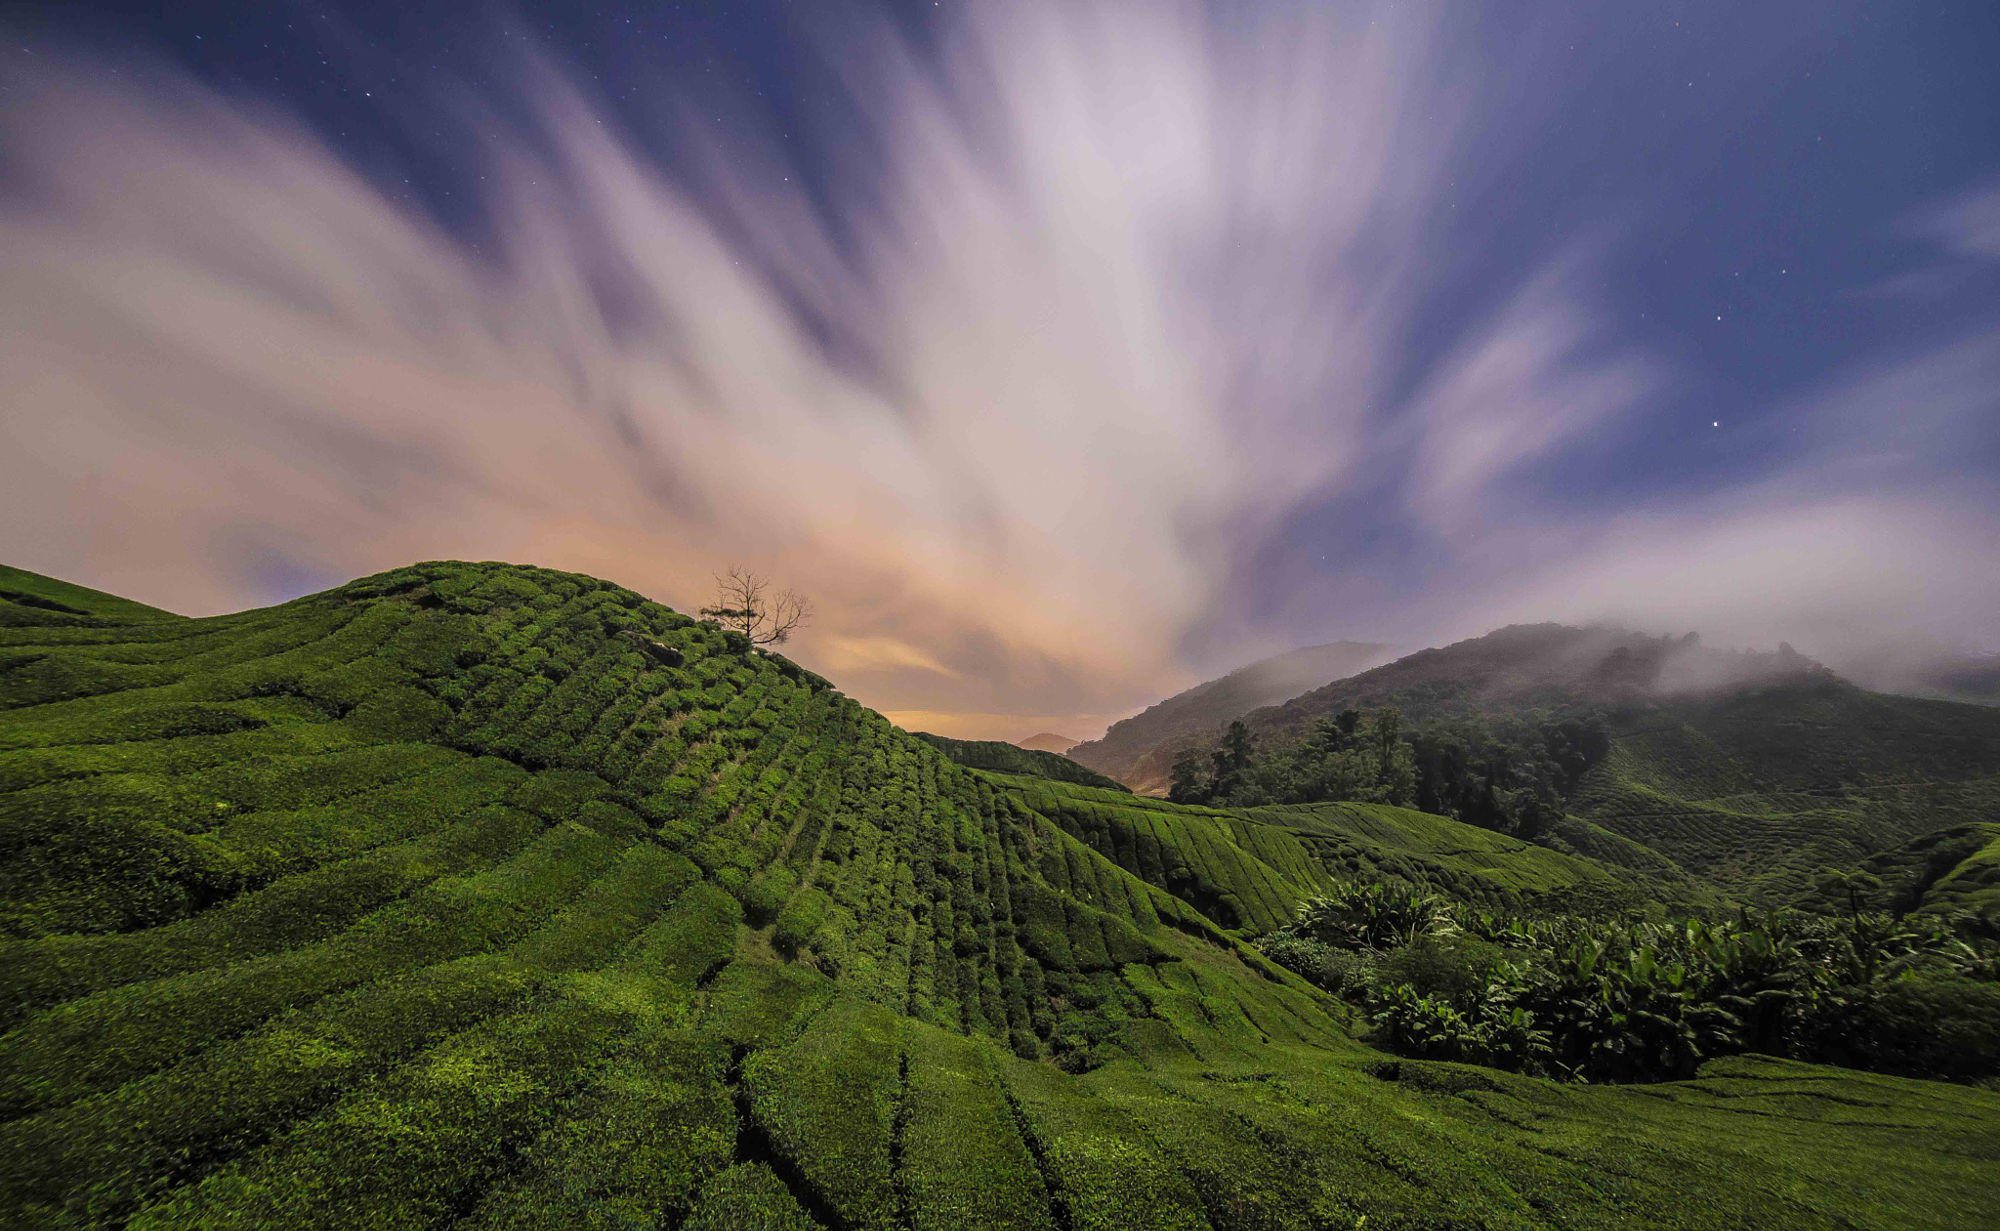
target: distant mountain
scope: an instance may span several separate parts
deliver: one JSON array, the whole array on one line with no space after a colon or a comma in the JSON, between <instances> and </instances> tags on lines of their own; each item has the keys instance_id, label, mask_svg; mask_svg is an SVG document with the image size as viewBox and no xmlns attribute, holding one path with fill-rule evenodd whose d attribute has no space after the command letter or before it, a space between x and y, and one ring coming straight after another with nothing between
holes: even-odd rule
<instances>
[{"instance_id":1,"label":"distant mountain","mask_svg":"<svg viewBox=\"0 0 2000 1231\"><path fill-rule=\"evenodd\" d=\"M1303 739L1318 719L1345 708L1393 704L1411 718L1521 714L1540 708L1592 708L1603 712L1612 730L1611 752L1580 781L1567 806L1570 815L1549 844L1633 868L1676 868L1746 900L1781 901L1805 891L1820 866L1846 867L1932 831L2000 816L2000 712L1995 707L1870 692L1785 646L1769 653L1706 648L1697 637L1656 637L1620 629L1519 625L1411 655L1241 716L1260 747ZM1181 750L1213 747L1220 723L1130 755L1135 790L1157 790ZM1098 766L1085 744L1072 759Z\"/></svg>"},{"instance_id":2,"label":"distant mountain","mask_svg":"<svg viewBox=\"0 0 2000 1231\"><path fill-rule=\"evenodd\" d=\"M1017 741L1016 746L1027 750L1052 753L1058 755L1066 755L1079 741L1069 737L1045 731Z\"/></svg>"},{"instance_id":3,"label":"distant mountain","mask_svg":"<svg viewBox=\"0 0 2000 1231\"><path fill-rule=\"evenodd\" d=\"M1719 696L1749 688L1832 677L1824 667L1784 645L1774 652L1716 650L1703 645L1697 636L1658 637L1613 627L1578 627L1545 623L1507 626L1479 637L1414 653L1374 669L1331 682L1244 717L1253 734L1265 739L1302 737L1319 718L1345 707L1392 703L1414 718L1455 711L1484 712L1530 709L1540 705L1585 703L1613 707L1649 704L1671 699Z\"/></svg>"},{"instance_id":4,"label":"distant mountain","mask_svg":"<svg viewBox=\"0 0 2000 1231\"><path fill-rule=\"evenodd\" d=\"M1912 648L1892 648L1851 655L1836 664L1842 676L1873 690L2000 706L2000 653L1963 653L1925 646Z\"/></svg>"},{"instance_id":5,"label":"distant mountain","mask_svg":"<svg viewBox=\"0 0 2000 1231\"><path fill-rule=\"evenodd\" d=\"M1416 718L1451 710L1524 709L1551 702L1616 704L1663 696L1695 695L1824 669L1785 647L1771 655L1720 651L1704 648L1697 637L1664 638L1618 629L1539 624L1509 626L1483 636L1419 652L1269 701L1248 703L1252 695L1279 691L1288 675L1294 679L1337 663L1342 656L1326 652L1345 646L1357 660L1382 647L1338 643L1279 657L1184 692L1112 728L1103 740L1073 748L1070 758L1120 779L1142 793L1163 793L1174 758L1190 748L1211 748L1226 723L1241 717L1261 742L1289 742L1303 737L1317 720L1344 707L1393 703Z\"/></svg>"},{"instance_id":6,"label":"distant mountain","mask_svg":"<svg viewBox=\"0 0 2000 1231\"><path fill-rule=\"evenodd\" d=\"M1138 715L1113 724L1102 739L1074 745L1065 753L1073 760L1114 777L1140 791L1163 791L1173 756L1181 747L1208 743L1230 721L1262 707L1275 705L1331 681L1347 677L1388 660L1394 652L1385 645L1343 641L1298 649L1256 662L1163 700ZM1173 749L1161 760L1160 749Z\"/></svg>"}]
</instances>

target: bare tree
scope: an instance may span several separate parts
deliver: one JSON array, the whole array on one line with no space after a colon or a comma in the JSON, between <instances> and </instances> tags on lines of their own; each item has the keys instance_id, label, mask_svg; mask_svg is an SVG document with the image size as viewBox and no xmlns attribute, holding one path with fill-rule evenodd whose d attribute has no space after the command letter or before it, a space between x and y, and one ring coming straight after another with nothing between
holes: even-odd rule
<instances>
[{"instance_id":1,"label":"bare tree","mask_svg":"<svg viewBox=\"0 0 2000 1231\"><path fill-rule=\"evenodd\" d=\"M714 606L702 608L699 615L743 634L756 646L787 642L792 632L810 620L812 612L809 600L787 588L769 596L769 580L749 570L733 566L724 574L716 574L717 596Z\"/></svg>"}]
</instances>

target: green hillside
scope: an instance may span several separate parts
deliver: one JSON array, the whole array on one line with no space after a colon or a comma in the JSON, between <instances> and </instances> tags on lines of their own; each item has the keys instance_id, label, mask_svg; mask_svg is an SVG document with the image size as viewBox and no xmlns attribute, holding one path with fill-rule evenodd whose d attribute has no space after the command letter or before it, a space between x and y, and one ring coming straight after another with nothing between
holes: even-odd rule
<instances>
[{"instance_id":1,"label":"green hillside","mask_svg":"<svg viewBox=\"0 0 2000 1231\"><path fill-rule=\"evenodd\" d=\"M2000 815L2000 710L1960 703L1869 693L1833 679L1757 690L1714 701L1678 702L1620 715L1608 759L1586 776L1569 806L1574 813L1664 855L1690 873L1753 901L1778 902L1805 892L1820 866L1850 867L1923 834Z\"/></svg>"},{"instance_id":2,"label":"green hillside","mask_svg":"<svg viewBox=\"0 0 2000 1231\"><path fill-rule=\"evenodd\" d=\"M1275 806L1230 810L1183 805L1038 781L1013 781L1014 797L1121 867L1188 902L1224 928L1262 934L1286 923L1300 899L1321 892L1334 880L1360 878L1402 880L1491 908L1592 910L1633 906L1646 901L1686 902L1693 894L1685 879L1653 877L1406 808L1348 803Z\"/></svg>"},{"instance_id":3,"label":"green hillside","mask_svg":"<svg viewBox=\"0 0 2000 1231\"><path fill-rule=\"evenodd\" d=\"M268 609L197 621L12 582L0 630L0 1222L22 1227L1301 1228L1981 1227L2000 1224L2000 1093L1747 1057L1711 1062L1695 1081L1585 1088L1465 1066L1391 1058L1353 1041L1344 1006L1265 961L1231 933L1267 926L1322 876L1385 871L1493 899L1631 888L1628 874L1404 810L1331 807L1220 812L962 767L785 660L593 578L501 565L423 564Z\"/></svg>"},{"instance_id":4,"label":"green hillside","mask_svg":"<svg viewBox=\"0 0 2000 1231\"><path fill-rule=\"evenodd\" d=\"M1315 723L1346 707L1393 706L1412 721L1508 721L1545 715L1590 714L1602 717L1610 751L1565 794L1566 817L1536 837L1555 849L1624 867L1656 882L1701 884L1728 898L1769 905L1798 898L1820 866L1849 867L1925 833L2000 816L2000 707L1874 693L1855 687L1786 648L1768 655L1710 650L1696 640L1546 624L1514 627L1416 654L1242 716L1260 750L1285 749L1308 737ZM1202 737L1167 741L1147 753L1145 764L1159 769L1186 747L1213 748L1221 732L1213 727Z\"/></svg>"},{"instance_id":5,"label":"green hillside","mask_svg":"<svg viewBox=\"0 0 2000 1231\"><path fill-rule=\"evenodd\" d=\"M1858 901L1862 908L1901 914L1911 912L1968 912L1989 920L1989 926L2000 932L2000 822L1963 825L1928 833L1862 861L1857 871L1875 880L1858 882L1851 900L1845 886L1815 886L1804 898L1805 905L1834 914L1849 909Z\"/></svg>"},{"instance_id":6,"label":"green hillside","mask_svg":"<svg viewBox=\"0 0 2000 1231\"><path fill-rule=\"evenodd\" d=\"M1129 791L1124 785L1055 753L1022 747L1001 741L971 741L954 739L926 732L915 732L916 737L930 744L955 763L964 766L1003 773L1034 776L1121 792Z\"/></svg>"}]
</instances>

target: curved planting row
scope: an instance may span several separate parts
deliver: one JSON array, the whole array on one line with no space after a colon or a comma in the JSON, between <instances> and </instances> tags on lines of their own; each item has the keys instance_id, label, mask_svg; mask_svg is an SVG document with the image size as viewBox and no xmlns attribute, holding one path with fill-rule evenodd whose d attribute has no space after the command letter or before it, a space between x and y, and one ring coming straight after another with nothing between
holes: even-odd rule
<instances>
[{"instance_id":1,"label":"curved planting row","mask_svg":"<svg viewBox=\"0 0 2000 1231\"><path fill-rule=\"evenodd\" d=\"M1044 788L963 768L788 662L593 578L499 565L428 564L262 611L191 621L19 573L0 580L0 1225L31 1227L1009 1227L1646 1226L1699 1209L1720 1225L1894 1225L1904 1203L1947 1220L1990 1220L1999 1187L1919 1163L1990 1149L2000 1118L1992 1096L1838 1078L1823 1070L1735 1071L1656 1100L1386 1059L1348 1040L1336 1005L1218 931L1279 917L1326 866L1331 819L1235 816L1082 788ZM1854 1120L1897 1120L1900 1144L1816 1118L1822 1103L1725 1098L1747 1086L1774 1093L1829 1081ZM1773 1177L1765 1186L1728 1182L1747 1165Z\"/></svg>"}]
</instances>

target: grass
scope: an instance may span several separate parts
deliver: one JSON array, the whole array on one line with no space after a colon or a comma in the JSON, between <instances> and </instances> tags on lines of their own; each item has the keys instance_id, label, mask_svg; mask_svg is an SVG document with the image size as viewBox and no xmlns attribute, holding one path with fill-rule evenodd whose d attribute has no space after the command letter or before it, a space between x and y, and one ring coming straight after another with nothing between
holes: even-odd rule
<instances>
[{"instance_id":1,"label":"grass","mask_svg":"<svg viewBox=\"0 0 2000 1231\"><path fill-rule=\"evenodd\" d=\"M1654 894L1667 879L1397 809L1333 806L1224 812L1174 806L1088 785L975 770L891 726L820 679L603 581L526 567L429 563L277 607L194 621L13 571L0 577L0 1224L25 1227L1161 1227L1978 1227L2000 1221L2000 1094L1739 1057L1671 1087L1586 1088L1383 1056L1351 1040L1345 1010L1244 946L1330 875L1393 875L1492 903ZM1980 884L1988 842L1932 885Z\"/></svg>"}]
</instances>

